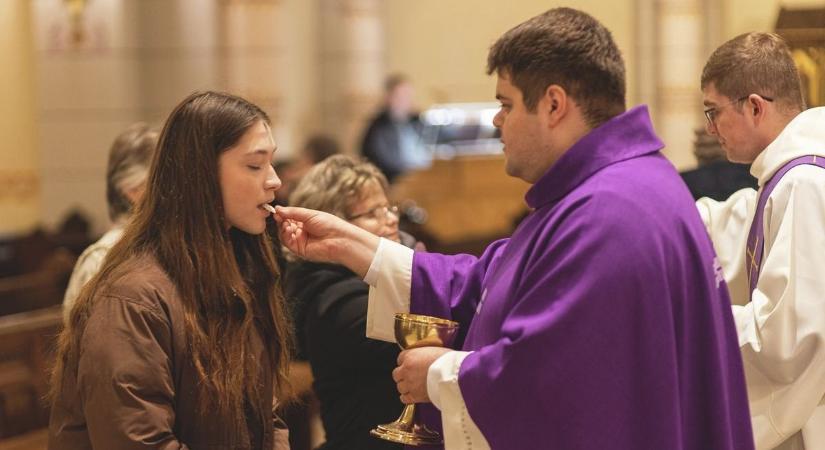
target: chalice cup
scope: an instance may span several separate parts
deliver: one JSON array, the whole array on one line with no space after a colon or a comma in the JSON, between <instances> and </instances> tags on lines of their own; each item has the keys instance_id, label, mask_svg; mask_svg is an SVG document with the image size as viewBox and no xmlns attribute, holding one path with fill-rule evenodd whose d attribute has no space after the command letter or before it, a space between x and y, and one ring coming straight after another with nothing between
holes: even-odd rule
<instances>
[{"instance_id":1,"label":"chalice cup","mask_svg":"<svg viewBox=\"0 0 825 450\"><path fill-rule=\"evenodd\" d=\"M449 320L428 316L406 313L395 314L394 328L396 341L402 349L409 349L428 346L445 347L450 347L455 339L459 324ZM415 404L408 404L404 408L399 418L394 422L378 426L369 433L374 436L386 440L413 446L439 444L443 442L442 437L436 432L429 429L423 424L419 424L414 422Z\"/></svg>"}]
</instances>

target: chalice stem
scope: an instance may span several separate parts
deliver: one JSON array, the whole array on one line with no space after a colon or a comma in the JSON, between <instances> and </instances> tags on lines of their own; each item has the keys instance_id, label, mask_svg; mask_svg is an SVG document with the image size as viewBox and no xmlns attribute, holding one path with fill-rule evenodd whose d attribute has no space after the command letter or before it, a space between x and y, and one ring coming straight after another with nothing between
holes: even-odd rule
<instances>
[{"instance_id":1,"label":"chalice stem","mask_svg":"<svg viewBox=\"0 0 825 450\"><path fill-rule=\"evenodd\" d=\"M406 430L411 431L413 427L414 422L415 408L415 404L407 404L403 409L401 414L396 422L399 424L399 428L402 428Z\"/></svg>"}]
</instances>

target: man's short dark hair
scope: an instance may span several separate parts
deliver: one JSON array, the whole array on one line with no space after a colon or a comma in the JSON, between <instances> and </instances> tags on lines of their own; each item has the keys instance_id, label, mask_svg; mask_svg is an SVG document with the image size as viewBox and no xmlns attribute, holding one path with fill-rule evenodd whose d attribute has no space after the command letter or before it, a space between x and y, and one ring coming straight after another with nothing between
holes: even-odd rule
<instances>
[{"instance_id":1,"label":"man's short dark hair","mask_svg":"<svg viewBox=\"0 0 825 450\"><path fill-rule=\"evenodd\" d=\"M586 13L569 8L555 8L528 20L505 33L491 48L488 56L487 73L507 74L514 86L521 90L527 110L533 112L548 86L555 84L563 88L580 107L589 126L594 127L625 111L625 69L623 59L609 31L598 21Z\"/></svg>"},{"instance_id":2,"label":"man's short dark hair","mask_svg":"<svg viewBox=\"0 0 825 450\"><path fill-rule=\"evenodd\" d=\"M318 163L333 155L341 153L340 147L335 139L330 136L321 134L317 134L308 139L304 147L304 151L310 161L314 164Z\"/></svg>"},{"instance_id":3,"label":"man's short dark hair","mask_svg":"<svg viewBox=\"0 0 825 450\"><path fill-rule=\"evenodd\" d=\"M732 99L738 99L753 94L772 98L779 106L797 112L805 110L805 103L802 94L799 75L787 44L782 37L773 33L753 32L740 35L728 41L714 51L704 67L701 79L701 87L704 91L711 83L718 93Z\"/></svg>"},{"instance_id":4,"label":"man's short dark hair","mask_svg":"<svg viewBox=\"0 0 825 450\"><path fill-rule=\"evenodd\" d=\"M399 73L395 73L390 75L385 79L384 86L384 90L386 94L390 94L394 91L396 87L409 81L407 77L403 74Z\"/></svg>"}]
</instances>

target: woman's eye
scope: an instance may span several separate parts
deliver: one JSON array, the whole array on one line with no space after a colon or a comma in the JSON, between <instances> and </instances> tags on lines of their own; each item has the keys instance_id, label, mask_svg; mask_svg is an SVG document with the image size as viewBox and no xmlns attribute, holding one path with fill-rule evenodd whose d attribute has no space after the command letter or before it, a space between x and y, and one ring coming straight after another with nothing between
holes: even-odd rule
<instances>
[{"instance_id":1,"label":"woman's eye","mask_svg":"<svg viewBox=\"0 0 825 450\"><path fill-rule=\"evenodd\" d=\"M261 169L261 166L249 165L247 167L252 170L256 171Z\"/></svg>"}]
</instances>

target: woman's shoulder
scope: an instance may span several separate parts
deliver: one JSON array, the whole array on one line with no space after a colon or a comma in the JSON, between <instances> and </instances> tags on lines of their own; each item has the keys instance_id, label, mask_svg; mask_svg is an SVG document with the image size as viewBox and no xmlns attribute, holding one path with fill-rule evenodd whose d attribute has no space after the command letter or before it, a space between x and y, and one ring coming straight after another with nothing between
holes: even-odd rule
<instances>
[{"instance_id":1,"label":"woman's shoulder","mask_svg":"<svg viewBox=\"0 0 825 450\"><path fill-rule=\"evenodd\" d=\"M159 314L168 309L169 304L171 300L177 298L177 290L172 280L153 256L144 254L132 257L115 270L111 280L100 287L99 295L124 302Z\"/></svg>"},{"instance_id":2,"label":"woman's shoulder","mask_svg":"<svg viewBox=\"0 0 825 450\"><path fill-rule=\"evenodd\" d=\"M178 328L177 323L181 323L181 311L176 300L176 291L172 282L153 258L145 257L131 257L113 269L92 294L92 301L87 322L83 334L83 346L87 351L108 354L113 345L118 346L120 337L126 335L136 342L142 342L146 345L156 342L167 351L172 344L170 338Z\"/></svg>"}]
</instances>

